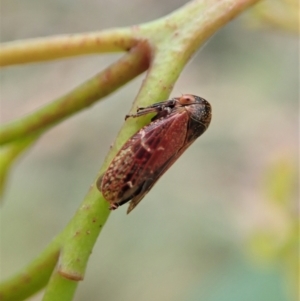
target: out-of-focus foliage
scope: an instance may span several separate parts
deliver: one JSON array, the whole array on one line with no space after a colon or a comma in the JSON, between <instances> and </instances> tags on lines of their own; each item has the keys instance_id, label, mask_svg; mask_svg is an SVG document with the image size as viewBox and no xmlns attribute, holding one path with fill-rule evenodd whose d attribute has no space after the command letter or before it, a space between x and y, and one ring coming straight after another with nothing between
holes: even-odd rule
<instances>
[{"instance_id":1,"label":"out-of-focus foliage","mask_svg":"<svg viewBox=\"0 0 300 301\"><path fill-rule=\"evenodd\" d=\"M91 256L85 279L80 285L76 300L101 300L228 301L282 301L295 300L298 255L297 244L298 211L296 201L298 179L296 153L298 149L299 100L298 39L282 30L271 30L267 27L246 28L244 16L257 21L260 9L275 16L280 28L292 31L295 15L293 0L280 1L270 0L227 26L213 37L185 69L174 88L172 96L188 93L200 95L212 103L213 115L211 126L159 181L136 211L127 217L125 205L112 213ZM102 102L62 123L43 136L28 154L16 165L8 183L2 214L1 252L2 258L1 277L5 278L13 274L38 254L56 234L61 231L76 210L99 169L111 144L121 125L142 82L142 76ZM186 1L149 0L105 1L100 0L72 1L51 0L45 1L26 0L20 1L3 0L1 4L1 38L6 41L58 34L91 31L112 27L136 24L158 18L183 5ZM1 118L3 122L17 118L58 97L101 70L115 60L116 55L94 56L3 69L1 73ZM274 160L269 159L286 152L284 156Z\"/></svg>"},{"instance_id":2,"label":"out-of-focus foliage","mask_svg":"<svg viewBox=\"0 0 300 301\"><path fill-rule=\"evenodd\" d=\"M256 24L262 26L269 26L286 31L294 32L299 33L299 13L300 15L299 6L299 0L265 0L259 3L253 10L252 24Z\"/></svg>"},{"instance_id":3,"label":"out-of-focus foliage","mask_svg":"<svg viewBox=\"0 0 300 301\"><path fill-rule=\"evenodd\" d=\"M292 155L285 155L270 164L264 173L262 200L264 209L262 218L260 223L257 223L250 240L250 248L247 250L251 252L252 259L263 264L272 264L279 265L286 277L286 282L292 295L297 299L299 287L299 205L297 201L299 185L298 187L298 178L297 161L291 159Z\"/></svg>"}]
</instances>

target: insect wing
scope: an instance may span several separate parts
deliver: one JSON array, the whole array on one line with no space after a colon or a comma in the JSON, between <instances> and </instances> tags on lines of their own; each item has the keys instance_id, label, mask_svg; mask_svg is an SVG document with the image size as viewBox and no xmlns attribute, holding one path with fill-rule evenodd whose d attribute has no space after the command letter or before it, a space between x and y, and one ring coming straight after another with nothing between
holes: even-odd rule
<instances>
[{"instance_id":1,"label":"insect wing","mask_svg":"<svg viewBox=\"0 0 300 301\"><path fill-rule=\"evenodd\" d=\"M176 160L180 155L177 154L173 155L166 163L153 174L151 178L149 177L143 184L143 186L140 192L140 193L133 197L131 201L127 210L127 214L129 214L138 204L152 188L154 185L159 179L168 169Z\"/></svg>"},{"instance_id":2,"label":"insect wing","mask_svg":"<svg viewBox=\"0 0 300 301\"><path fill-rule=\"evenodd\" d=\"M211 106L206 100L198 96L189 94L185 94L179 97L138 109L136 114L126 115L125 119L129 117L137 117L151 113L157 113L151 120L151 123L140 130L127 141L120 150L110 164L106 172L97 180L97 187L102 193L104 197L110 204L110 209L115 209L119 206L131 200L128 213L137 205L165 172L196 139L205 132L211 121Z\"/></svg>"},{"instance_id":3,"label":"insect wing","mask_svg":"<svg viewBox=\"0 0 300 301\"><path fill-rule=\"evenodd\" d=\"M135 202L131 206L130 211L137 205L159 178L163 172L169 166L169 162L174 155L178 153L185 143L186 133L189 118L184 109L169 115L165 118L156 120L143 128L132 137L128 141L121 149L110 165L102 180L101 186L101 190L107 200L112 204L121 205L134 198Z\"/></svg>"},{"instance_id":4,"label":"insect wing","mask_svg":"<svg viewBox=\"0 0 300 301\"><path fill-rule=\"evenodd\" d=\"M187 141L188 136L185 136L185 137L184 143L181 148L179 148L177 152L175 152L173 156L172 156L159 168L156 171L153 175L148 177L148 178L144 183L140 193L133 197L129 205L127 212L127 214L131 212L152 188L154 185L160 178L176 161L193 142L204 132L200 132L202 133L194 137L190 138L188 142Z\"/></svg>"}]
</instances>

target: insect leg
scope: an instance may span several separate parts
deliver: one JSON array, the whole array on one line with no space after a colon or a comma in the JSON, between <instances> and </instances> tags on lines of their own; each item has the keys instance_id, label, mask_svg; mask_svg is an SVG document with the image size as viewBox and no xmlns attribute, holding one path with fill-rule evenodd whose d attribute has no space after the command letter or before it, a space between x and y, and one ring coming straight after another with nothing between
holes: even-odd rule
<instances>
[{"instance_id":1,"label":"insect leg","mask_svg":"<svg viewBox=\"0 0 300 301\"><path fill-rule=\"evenodd\" d=\"M118 208L119 206L119 204L113 203L114 204L110 204L109 210L114 210Z\"/></svg>"},{"instance_id":2,"label":"insect leg","mask_svg":"<svg viewBox=\"0 0 300 301\"><path fill-rule=\"evenodd\" d=\"M149 188L153 185L155 181L151 178L150 178L146 180L145 181L141 187L141 188L137 195L133 197L129 205L127 212L127 215L132 209L133 211L133 208L137 206L137 205L142 199L149 190Z\"/></svg>"},{"instance_id":3,"label":"insect leg","mask_svg":"<svg viewBox=\"0 0 300 301\"><path fill-rule=\"evenodd\" d=\"M129 117L137 117L151 113L159 113L165 110L164 115L167 115L175 105L176 101L172 99L173 100L169 100L162 102L156 103L147 107L142 107L137 109L137 113L135 114L130 114L125 116L125 120Z\"/></svg>"}]
</instances>

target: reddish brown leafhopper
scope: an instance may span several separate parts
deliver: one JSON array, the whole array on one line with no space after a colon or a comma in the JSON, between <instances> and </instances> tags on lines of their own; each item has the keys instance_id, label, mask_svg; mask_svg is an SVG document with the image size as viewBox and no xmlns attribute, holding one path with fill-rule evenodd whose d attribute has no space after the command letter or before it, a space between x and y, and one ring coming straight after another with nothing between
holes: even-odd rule
<instances>
[{"instance_id":1,"label":"reddish brown leafhopper","mask_svg":"<svg viewBox=\"0 0 300 301\"><path fill-rule=\"evenodd\" d=\"M210 124L211 118L211 105L204 99L196 95L185 94L185 95L151 105L147 107L138 109L136 114L132 115L127 115L126 118L131 117L138 117L150 113L156 113L149 124L142 128L127 141L119 151L110 164L106 172L97 180L97 187L102 193L104 197L110 204L110 209L114 210L125 203L131 201L127 213L129 213L139 203L158 180L176 160L199 136L203 134Z\"/></svg>"}]
</instances>

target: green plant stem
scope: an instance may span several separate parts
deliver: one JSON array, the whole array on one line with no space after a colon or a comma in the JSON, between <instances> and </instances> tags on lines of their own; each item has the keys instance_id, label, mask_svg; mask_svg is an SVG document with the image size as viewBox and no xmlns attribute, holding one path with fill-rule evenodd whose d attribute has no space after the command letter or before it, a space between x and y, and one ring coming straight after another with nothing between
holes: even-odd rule
<instances>
[{"instance_id":1,"label":"green plant stem","mask_svg":"<svg viewBox=\"0 0 300 301\"><path fill-rule=\"evenodd\" d=\"M47 286L47 289L45 293L44 300L60 300L56 299L61 295L64 295L64 301L72 300L72 297L78 284L78 281L83 279L88 260L92 252L93 247L99 234L103 227L110 213L108 209L107 203L97 189L95 183L93 183L82 204L65 230L62 236L62 245L60 257L57 269L52 275L50 281Z\"/></svg>"},{"instance_id":2,"label":"green plant stem","mask_svg":"<svg viewBox=\"0 0 300 301\"><path fill-rule=\"evenodd\" d=\"M61 295L65 295L64 301L71 300L79 280L83 279L88 259L92 251L93 246L108 217L110 212L108 209L107 203L103 198L97 189L95 183L91 187L79 209L66 227L49 245L41 254L41 255L20 272L14 276L0 284L0 301L14 301L23 300L35 293L47 284L50 278L45 295L45 300L63 300L57 298ZM53 271L56 264L57 268Z\"/></svg>"},{"instance_id":3,"label":"green plant stem","mask_svg":"<svg viewBox=\"0 0 300 301\"><path fill-rule=\"evenodd\" d=\"M201 44L205 41L220 28L245 9L259 0L197 0L189 3L173 13L159 20L134 27L134 41L140 41L134 49L124 57L122 63L112 66L97 77L89 81L66 96L27 117L21 119L5 126L1 132L1 144L35 133L39 133L70 115L90 105L97 99L104 96L146 69L151 56L150 68L132 107L131 112L135 111L137 106L143 106L167 98L183 68ZM59 296L64 296L66 301L71 300L79 280L83 279L87 263L94 244L109 214L107 203L97 189L94 182L81 206L74 217L59 237L61 251L58 265L51 277L43 300L58 300ZM125 122L99 173L100 174L104 172L112 158L128 138L142 126L149 122L149 116L144 116L137 120L130 118ZM20 280L16 278L14 284L17 285ZM149 47L152 51L150 57Z\"/></svg>"},{"instance_id":4,"label":"green plant stem","mask_svg":"<svg viewBox=\"0 0 300 301\"><path fill-rule=\"evenodd\" d=\"M52 276L46 288L45 295L44 293L43 301L62 301L60 300L67 301L72 300L76 290L78 283L77 281L71 281L65 278L60 274L56 271L55 271Z\"/></svg>"},{"instance_id":5,"label":"green plant stem","mask_svg":"<svg viewBox=\"0 0 300 301\"><path fill-rule=\"evenodd\" d=\"M12 42L2 43L0 50L0 66L7 66L11 65L45 61L62 58L90 54L96 54L108 52L117 52L129 50L137 44L133 36L132 30L129 28L122 28L90 33L62 35L52 37L31 39L32 40L23 40Z\"/></svg>"},{"instance_id":6,"label":"green plant stem","mask_svg":"<svg viewBox=\"0 0 300 301\"><path fill-rule=\"evenodd\" d=\"M248 7L260 1L258 0L197 0L190 2L171 14L155 21L137 26L136 31L136 36L147 40L153 50L152 57L151 66L148 71L138 94L134 102L130 112L134 113L137 107L143 107L168 98L178 77L189 60L204 42L218 30ZM102 166L100 174L107 168L109 163L126 140L139 129L143 126L149 123L151 117L146 115L136 119L128 118L121 129Z\"/></svg>"},{"instance_id":7,"label":"green plant stem","mask_svg":"<svg viewBox=\"0 0 300 301\"><path fill-rule=\"evenodd\" d=\"M0 133L0 144L4 144L23 137L41 132L56 123L91 105L101 98L111 93L147 69L149 63L148 59L147 47L146 43L141 43L125 54L122 58L104 70L72 91L53 102L45 106L31 114L2 126Z\"/></svg>"},{"instance_id":8,"label":"green plant stem","mask_svg":"<svg viewBox=\"0 0 300 301\"><path fill-rule=\"evenodd\" d=\"M30 296L38 291L46 285L57 262L59 254L59 240L55 239L40 255L25 268L17 274L10 278L0 284L0 301L16 301L23 300Z\"/></svg>"},{"instance_id":9,"label":"green plant stem","mask_svg":"<svg viewBox=\"0 0 300 301\"><path fill-rule=\"evenodd\" d=\"M83 279L86 266L89 257L92 251L93 246L110 212L106 202L97 189L95 183L91 187L82 204L76 214L76 218L74 218L68 226L68 230L64 237L64 241L60 258L60 262L58 266L58 270L60 274L69 279L78 281Z\"/></svg>"},{"instance_id":10,"label":"green plant stem","mask_svg":"<svg viewBox=\"0 0 300 301\"><path fill-rule=\"evenodd\" d=\"M24 138L7 145L6 145L0 149L0 198L3 194L3 193L8 176L10 170L12 166L16 159L17 158L36 141L37 137L35 136L29 136L31 137Z\"/></svg>"}]
</instances>

